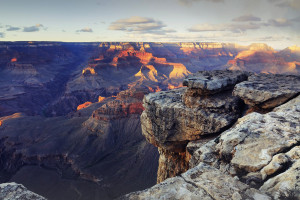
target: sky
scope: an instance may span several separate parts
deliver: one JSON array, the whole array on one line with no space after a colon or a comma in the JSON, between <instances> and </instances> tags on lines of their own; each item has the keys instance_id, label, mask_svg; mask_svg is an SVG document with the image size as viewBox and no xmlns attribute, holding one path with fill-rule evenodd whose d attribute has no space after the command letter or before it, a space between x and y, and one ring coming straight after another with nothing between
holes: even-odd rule
<instances>
[{"instance_id":1,"label":"sky","mask_svg":"<svg viewBox=\"0 0 300 200\"><path fill-rule=\"evenodd\" d=\"M300 46L300 0L0 0L0 41L54 41L77 42L122 41L163 42L227 42L245 45L253 43L266 43L276 49L282 49L286 47L295 45Z\"/></svg>"}]
</instances>

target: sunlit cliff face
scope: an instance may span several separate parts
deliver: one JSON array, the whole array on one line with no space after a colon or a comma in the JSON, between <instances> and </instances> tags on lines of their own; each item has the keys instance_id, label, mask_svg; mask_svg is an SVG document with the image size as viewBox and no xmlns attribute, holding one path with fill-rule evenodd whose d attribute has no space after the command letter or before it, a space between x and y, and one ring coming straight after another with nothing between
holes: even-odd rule
<instances>
[{"instance_id":1,"label":"sunlit cliff face","mask_svg":"<svg viewBox=\"0 0 300 200\"><path fill-rule=\"evenodd\" d=\"M98 102L101 102L107 98L100 96L98 98Z\"/></svg>"},{"instance_id":2,"label":"sunlit cliff face","mask_svg":"<svg viewBox=\"0 0 300 200\"><path fill-rule=\"evenodd\" d=\"M80 110L89 106L93 103L91 102L85 102L85 103L78 105L77 110Z\"/></svg>"},{"instance_id":3,"label":"sunlit cliff face","mask_svg":"<svg viewBox=\"0 0 300 200\"><path fill-rule=\"evenodd\" d=\"M95 75L96 74L95 69L91 67L86 67L88 68L83 69L82 74L85 75L90 74Z\"/></svg>"},{"instance_id":4,"label":"sunlit cliff face","mask_svg":"<svg viewBox=\"0 0 300 200\"><path fill-rule=\"evenodd\" d=\"M168 86L169 91L170 90L178 88L183 87L182 83L176 86L169 83Z\"/></svg>"},{"instance_id":5,"label":"sunlit cliff face","mask_svg":"<svg viewBox=\"0 0 300 200\"><path fill-rule=\"evenodd\" d=\"M0 117L0 126L2 126L6 120L8 120L22 117L23 116L22 113L15 113L13 114L8 116L2 117Z\"/></svg>"}]
</instances>

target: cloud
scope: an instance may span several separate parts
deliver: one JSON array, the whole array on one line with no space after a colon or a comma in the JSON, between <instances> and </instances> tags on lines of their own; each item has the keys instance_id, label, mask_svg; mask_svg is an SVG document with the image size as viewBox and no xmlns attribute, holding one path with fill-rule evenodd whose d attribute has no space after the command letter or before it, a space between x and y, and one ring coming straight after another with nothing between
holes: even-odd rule
<instances>
[{"instance_id":1,"label":"cloud","mask_svg":"<svg viewBox=\"0 0 300 200\"><path fill-rule=\"evenodd\" d=\"M255 21L261 21L261 18L254 16L250 14L251 15L246 15L240 16L236 18L235 18L231 21L240 22Z\"/></svg>"},{"instance_id":2,"label":"cloud","mask_svg":"<svg viewBox=\"0 0 300 200\"><path fill-rule=\"evenodd\" d=\"M294 17L296 18L291 19L291 21L296 22L300 22L300 16L298 17Z\"/></svg>"},{"instance_id":3,"label":"cloud","mask_svg":"<svg viewBox=\"0 0 300 200\"><path fill-rule=\"evenodd\" d=\"M263 42L270 41L268 42L273 41L278 41L291 40L291 38L289 37L284 36L280 35L275 35L273 36L267 36L256 38L255 39L256 41Z\"/></svg>"},{"instance_id":4,"label":"cloud","mask_svg":"<svg viewBox=\"0 0 300 200\"><path fill-rule=\"evenodd\" d=\"M0 38L4 38L5 34L2 32L0 32Z\"/></svg>"},{"instance_id":5,"label":"cloud","mask_svg":"<svg viewBox=\"0 0 300 200\"><path fill-rule=\"evenodd\" d=\"M86 28L83 28L79 30L75 31L78 32L84 32L91 33L94 31L90 28L88 27L84 27Z\"/></svg>"},{"instance_id":6,"label":"cloud","mask_svg":"<svg viewBox=\"0 0 300 200\"><path fill-rule=\"evenodd\" d=\"M274 4L278 7L286 7L297 10L300 10L300 1L298 0L270 0L268 1Z\"/></svg>"},{"instance_id":7,"label":"cloud","mask_svg":"<svg viewBox=\"0 0 300 200\"><path fill-rule=\"evenodd\" d=\"M255 29L259 29L261 25L259 24L254 23L240 24L230 23L232 24L199 24L195 25L188 29L189 32L196 32L215 31L230 31L234 33L236 33L245 32L246 30Z\"/></svg>"},{"instance_id":8,"label":"cloud","mask_svg":"<svg viewBox=\"0 0 300 200\"><path fill-rule=\"evenodd\" d=\"M189 5L190 5L196 2L205 2L218 3L222 3L226 0L179 0L179 3L182 5L186 5L184 6Z\"/></svg>"},{"instance_id":9,"label":"cloud","mask_svg":"<svg viewBox=\"0 0 300 200\"><path fill-rule=\"evenodd\" d=\"M148 33L162 35L167 33L176 32L175 30L171 29L165 28L166 26L163 22L149 18L142 17L136 16L135 16L128 18L124 19L120 19L116 21L111 23L108 29L111 30L115 30L128 32L143 33L141 34Z\"/></svg>"},{"instance_id":10,"label":"cloud","mask_svg":"<svg viewBox=\"0 0 300 200\"><path fill-rule=\"evenodd\" d=\"M34 26L24 27L23 30L23 32L37 32L41 30L43 27L44 30L48 29L46 28L41 24L37 24Z\"/></svg>"},{"instance_id":11,"label":"cloud","mask_svg":"<svg viewBox=\"0 0 300 200\"><path fill-rule=\"evenodd\" d=\"M16 27L10 26L8 24L6 31L17 31L21 29L20 27Z\"/></svg>"},{"instance_id":12,"label":"cloud","mask_svg":"<svg viewBox=\"0 0 300 200\"><path fill-rule=\"evenodd\" d=\"M292 25L292 22L290 20L283 18L280 18L276 19L272 19L268 20L268 22L264 24L267 26L283 27L290 26Z\"/></svg>"}]
</instances>

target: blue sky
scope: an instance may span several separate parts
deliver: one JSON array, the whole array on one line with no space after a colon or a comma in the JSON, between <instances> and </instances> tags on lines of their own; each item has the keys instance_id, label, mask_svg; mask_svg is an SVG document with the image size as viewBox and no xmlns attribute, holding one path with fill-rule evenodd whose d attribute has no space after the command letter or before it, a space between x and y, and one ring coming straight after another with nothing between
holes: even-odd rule
<instances>
[{"instance_id":1,"label":"blue sky","mask_svg":"<svg viewBox=\"0 0 300 200\"><path fill-rule=\"evenodd\" d=\"M300 45L300 0L159 0L54 0L0 0L0 41L117 41L152 41L173 42L184 41L233 42L241 44L259 43L264 42L275 48L283 48L293 45Z\"/></svg>"}]
</instances>

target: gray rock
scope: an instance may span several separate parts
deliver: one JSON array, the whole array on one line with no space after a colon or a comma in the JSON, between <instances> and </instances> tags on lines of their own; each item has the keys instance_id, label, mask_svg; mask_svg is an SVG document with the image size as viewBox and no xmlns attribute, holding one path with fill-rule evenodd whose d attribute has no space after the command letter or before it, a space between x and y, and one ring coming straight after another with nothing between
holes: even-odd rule
<instances>
[{"instance_id":1,"label":"gray rock","mask_svg":"<svg viewBox=\"0 0 300 200\"><path fill-rule=\"evenodd\" d=\"M254 75L250 76L248 80L240 83L236 85L234 89L233 94L243 99L245 103L251 106L256 106L264 109L268 109L273 108L280 105L284 103L290 99L300 94L300 76L293 75L263 74Z\"/></svg>"},{"instance_id":2,"label":"gray rock","mask_svg":"<svg viewBox=\"0 0 300 200\"><path fill-rule=\"evenodd\" d=\"M189 75L184 79L183 84L183 85L188 87L190 89L195 89L199 95L201 95L214 94L224 90L233 89L234 85L240 82L247 80L247 78L249 74L248 72L240 71L218 70L214 70L216 71L200 71L196 73Z\"/></svg>"},{"instance_id":3,"label":"gray rock","mask_svg":"<svg viewBox=\"0 0 300 200\"><path fill-rule=\"evenodd\" d=\"M154 145L168 149L175 149L180 148L181 143L184 149L188 141L197 140L203 135L213 134L221 131L226 127L232 124L239 116L240 112L237 107L238 101L235 97L226 96L231 99L232 105L228 105L229 109L225 113L223 107L217 109L218 106L212 109L208 108L188 108L182 101L182 96L186 89L186 87L169 91L148 94L144 98L144 103L143 105L145 109L141 116L142 130L144 135L150 143L154 144Z\"/></svg>"},{"instance_id":4,"label":"gray rock","mask_svg":"<svg viewBox=\"0 0 300 200\"><path fill-rule=\"evenodd\" d=\"M274 155L281 152L286 149L287 149L300 142L300 95L298 97L283 105L274 110L275 111L264 115L256 113L252 113L243 117L238 120L238 124L233 128L223 133L220 138L219 142L216 146L217 150L222 157L231 158L231 163L240 169L250 172L254 172L260 170L269 163Z\"/></svg>"},{"instance_id":5,"label":"gray rock","mask_svg":"<svg viewBox=\"0 0 300 200\"><path fill-rule=\"evenodd\" d=\"M261 191L272 196L275 200L286 199L300 199L300 160L297 160L293 165L284 172L270 179L264 183L260 189L260 191Z\"/></svg>"},{"instance_id":6,"label":"gray rock","mask_svg":"<svg viewBox=\"0 0 300 200\"><path fill-rule=\"evenodd\" d=\"M0 184L0 199L3 200L45 200L47 199L30 191L26 188L23 185L12 182L13 183L4 183Z\"/></svg>"},{"instance_id":7,"label":"gray rock","mask_svg":"<svg viewBox=\"0 0 300 200\"><path fill-rule=\"evenodd\" d=\"M234 200L251 199L272 200L269 196L253 188L251 188L247 185L239 181L238 179L222 173L215 168L201 162L197 167L191 169L181 175L173 178L170 178L161 183L143 191L131 193L121 198L122 199L138 200L145 199L151 200L154 199L181 199L190 200L194 199L221 200L226 200L230 199Z\"/></svg>"}]
</instances>

